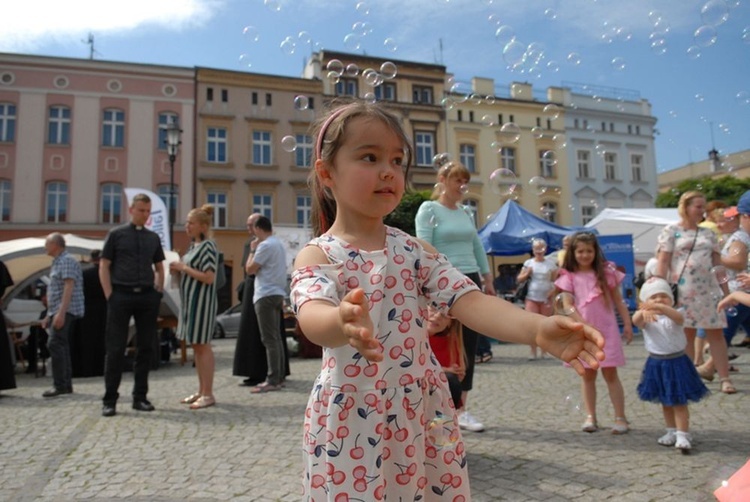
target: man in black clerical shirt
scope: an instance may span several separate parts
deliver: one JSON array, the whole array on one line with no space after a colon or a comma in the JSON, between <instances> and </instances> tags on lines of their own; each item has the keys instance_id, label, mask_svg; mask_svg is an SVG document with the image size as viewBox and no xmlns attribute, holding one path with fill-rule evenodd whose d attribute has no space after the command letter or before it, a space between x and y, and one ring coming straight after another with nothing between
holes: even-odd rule
<instances>
[{"instance_id":1,"label":"man in black clerical shirt","mask_svg":"<svg viewBox=\"0 0 750 502\"><path fill-rule=\"evenodd\" d=\"M134 319L136 330L136 352L134 368L133 409L140 411L154 411L154 406L147 400L148 376L157 328L157 320L164 282L164 254L159 236L144 227L150 216L151 200L146 194L138 194L132 200L129 210L131 223L112 229L107 236L102 252L99 270L100 281L108 303L107 314L105 370L105 394L103 400L102 415L107 417L116 415L116 405L119 395L118 391L121 380L130 318Z\"/></svg>"}]
</instances>

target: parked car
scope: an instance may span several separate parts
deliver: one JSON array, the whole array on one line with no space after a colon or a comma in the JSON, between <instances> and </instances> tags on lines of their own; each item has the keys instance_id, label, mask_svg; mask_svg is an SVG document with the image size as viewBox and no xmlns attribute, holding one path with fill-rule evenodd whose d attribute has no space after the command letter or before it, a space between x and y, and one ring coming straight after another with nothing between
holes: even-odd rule
<instances>
[{"instance_id":1,"label":"parked car","mask_svg":"<svg viewBox=\"0 0 750 502\"><path fill-rule=\"evenodd\" d=\"M241 315L242 306L241 302L231 307L217 316L214 334L214 338L236 337L238 335Z\"/></svg>"}]
</instances>

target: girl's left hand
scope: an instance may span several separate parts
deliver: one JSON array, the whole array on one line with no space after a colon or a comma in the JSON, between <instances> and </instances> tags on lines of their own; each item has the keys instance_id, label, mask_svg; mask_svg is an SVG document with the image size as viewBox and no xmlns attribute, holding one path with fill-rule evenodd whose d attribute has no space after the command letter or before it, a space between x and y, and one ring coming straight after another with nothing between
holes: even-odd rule
<instances>
[{"instance_id":1,"label":"girl's left hand","mask_svg":"<svg viewBox=\"0 0 750 502\"><path fill-rule=\"evenodd\" d=\"M169 263L169 267L170 271L175 272L181 272L184 270L185 266L182 262L176 261Z\"/></svg>"},{"instance_id":2,"label":"girl's left hand","mask_svg":"<svg viewBox=\"0 0 750 502\"><path fill-rule=\"evenodd\" d=\"M625 340L627 345L628 345L632 342L633 338L633 333L632 326L624 326L622 335Z\"/></svg>"},{"instance_id":3,"label":"girl's left hand","mask_svg":"<svg viewBox=\"0 0 750 502\"><path fill-rule=\"evenodd\" d=\"M599 366L599 361L603 361L605 357L603 350L604 344L604 338L600 332L592 327L564 316L556 315L542 318L536 337L536 342L540 349L568 363L583 377L585 370L582 361L586 363L591 368L596 370Z\"/></svg>"}]
</instances>

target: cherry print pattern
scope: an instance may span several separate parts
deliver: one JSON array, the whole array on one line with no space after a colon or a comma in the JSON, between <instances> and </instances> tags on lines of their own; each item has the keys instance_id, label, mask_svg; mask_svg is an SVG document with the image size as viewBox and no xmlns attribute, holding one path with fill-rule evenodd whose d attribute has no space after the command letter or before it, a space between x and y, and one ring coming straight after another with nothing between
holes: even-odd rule
<instances>
[{"instance_id":1,"label":"cherry print pattern","mask_svg":"<svg viewBox=\"0 0 750 502\"><path fill-rule=\"evenodd\" d=\"M467 292L477 290L473 282L452 267L444 255L429 253L411 236L389 227L386 232L386 247L380 251L362 251L331 235L323 235L309 243L323 249L330 264L300 268L292 276L292 302L296 311L309 300L322 300L337 305L346 293L357 286L364 289L377 340L381 343L384 360L378 363L367 362L351 345L324 349L321 372L314 384L305 413L303 447L306 474L303 478L303 501L433 500L468 501L470 497L466 458L445 376L431 351L425 326L428 304L446 313L456 299ZM442 416L453 417L445 423L455 441L436 447L427 438L426 430L431 420Z\"/></svg>"}]
</instances>

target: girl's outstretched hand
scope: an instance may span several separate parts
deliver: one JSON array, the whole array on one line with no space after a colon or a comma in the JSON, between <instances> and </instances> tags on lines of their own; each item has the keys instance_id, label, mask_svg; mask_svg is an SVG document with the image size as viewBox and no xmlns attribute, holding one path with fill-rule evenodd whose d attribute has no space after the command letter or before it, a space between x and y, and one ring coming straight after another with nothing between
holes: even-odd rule
<instances>
[{"instance_id":1,"label":"girl's outstretched hand","mask_svg":"<svg viewBox=\"0 0 750 502\"><path fill-rule=\"evenodd\" d=\"M599 368L599 361L604 360L604 339L601 333L592 327L564 316L555 315L550 317L545 317L541 322L536 337L536 342L539 348L568 363L582 376L584 375L584 367L582 361L593 369Z\"/></svg>"},{"instance_id":2,"label":"girl's outstretched hand","mask_svg":"<svg viewBox=\"0 0 750 502\"><path fill-rule=\"evenodd\" d=\"M369 315L368 303L363 289L357 287L345 295L339 306L339 313L341 328L344 335L348 337L350 345L354 348L367 360L373 362L383 361L382 348L378 340L374 338L372 321Z\"/></svg>"}]
</instances>

